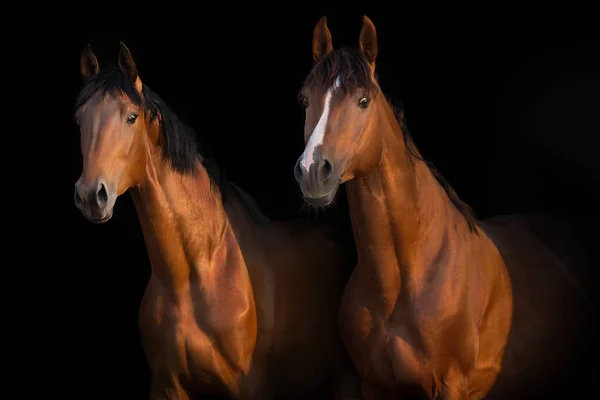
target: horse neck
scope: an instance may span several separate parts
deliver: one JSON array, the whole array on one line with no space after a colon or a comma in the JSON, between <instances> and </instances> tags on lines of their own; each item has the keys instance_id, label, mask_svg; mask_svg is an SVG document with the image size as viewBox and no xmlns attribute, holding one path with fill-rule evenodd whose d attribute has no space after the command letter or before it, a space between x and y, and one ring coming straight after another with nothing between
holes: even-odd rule
<instances>
[{"instance_id":1,"label":"horse neck","mask_svg":"<svg viewBox=\"0 0 600 400\"><path fill-rule=\"evenodd\" d=\"M130 190L138 214L152 267L152 274L172 293L177 294L193 279L209 281L218 279L220 273L231 273L233 268L246 269L245 264L222 203L220 193L212 183L205 168L197 160L194 172L183 174L172 169L162 158L158 150L148 145L145 177L139 186ZM209 282L205 282L203 286L214 288ZM220 268L225 262L228 268ZM248 276L244 272L239 276Z\"/></svg>"},{"instance_id":2,"label":"horse neck","mask_svg":"<svg viewBox=\"0 0 600 400\"><path fill-rule=\"evenodd\" d=\"M359 265L366 279L374 278L375 290L381 292L386 312L390 313L401 290L420 291L431 271L452 249L448 249L449 238L470 234L466 221L453 204L426 164L408 154L400 125L387 101L382 100L384 111L376 122L375 131L382 142L381 158L374 172L366 176L353 179L347 183L347 191L354 234L357 246Z\"/></svg>"}]
</instances>

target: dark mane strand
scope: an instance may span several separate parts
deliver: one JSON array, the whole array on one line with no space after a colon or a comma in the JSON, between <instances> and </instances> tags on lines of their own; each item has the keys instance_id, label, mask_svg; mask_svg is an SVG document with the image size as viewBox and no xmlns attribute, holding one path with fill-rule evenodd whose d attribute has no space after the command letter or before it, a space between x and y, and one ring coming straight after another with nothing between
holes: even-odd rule
<instances>
[{"instance_id":1,"label":"dark mane strand","mask_svg":"<svg viewBox=\"0 0 600 400\"><path fill-rule=\"evenodd\" d=\"M101 70L99 74L86 81L76 99L75 110L86 104L95 93L100 92L102 96L113 94L123 94L133 103L144 110L144 113L149 114L151 123L159 117L160 133L157 144L160 149L163 160L174 170L182 174L193 174L196 170L195 161L201 162L207 172L212 184L219 188L223 203L232 195L237 195L248 208L249 212L260 224L267 220L255 204L248 202L249 195L243 196L239 194L240 189L232 186L224 171L220 169L214 160L203 157L199 151L196 131L190 126L185 124L160 96L151 90L147 85L143 84L141 96L134 85L118 66L111 66Z\"/></svg>"},{"instance_id":2,"label":"dark mane strand","mask_svg":"<svg viewBox=\"0 0 600 400\"><path fill-rule=\"evenodd\" d=\"M474 233L478 232L476 228L476 217L471 207L461 199L450 184L436 168L433 163L423 158L417 148L412 136L409 131L406 122L403 108L401 103L386 96L387 99L402 130L404 143L411 160L418 160L424 162L430 170L432 174L445 191L451 201L454 205L464 217L468 225L470 231Z\"/></svg>"},{"instance_id":3,"label":"dark mane strand","mask_svg":"<svg viewBox=\"0 0 600 400\"><path fill-rule=\"evenodd\" d=\"M348 92L352 93L358 89L362 89L368 94L375 96L378 92L376 84L371 77L371 71L367 60L358 49L354 48L345 47L340 49L332 51L322 58L318 63L314 65L304 82L303 87L307 89L315 89L319 91L325 91L334 85L335 81L339 76L341 85L340 89L342 90L344 94Z\"/></svg>"},{"instance_id":4,"label":"dark mane strand","mask_svg":"<svg viewBox=\"0 0 600 400\"><path fill-rule=\"evenodd\" d=\"M345 47L340 49L332 51L314 65L304 82L301 94L307 89L315 89L321 91L325 91L335 83L336 78L340 77L341 89L346 93L351 93L358 89L364 90L372 96L378 95L379 89L376 79L372 79L369 63L358 48L351 48ZM432 163L424 159L420 154L406 125L403 108L399 102L395 102L386 96L402 129L405 146L411 160L420 160L426 164L435 178L445 191L451 201L464 217L471 232L477 233L475 218L472 208L461 199L449 183L435 167Z\"/></svg>"}]
</instances>

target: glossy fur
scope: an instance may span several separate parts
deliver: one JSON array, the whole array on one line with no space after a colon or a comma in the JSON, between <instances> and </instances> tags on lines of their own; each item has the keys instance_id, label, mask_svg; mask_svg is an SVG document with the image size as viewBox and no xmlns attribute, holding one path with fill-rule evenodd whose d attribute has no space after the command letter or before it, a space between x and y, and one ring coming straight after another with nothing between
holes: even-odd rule
<instances>
[{"instance_id":1,"label":"glossy fur","mask_svg":"<svg viewBox=\"0 0 600 400\"><path fill-rule=\"evenodd\" d=\"M345 183L358 255L358 263L345 290L339 321L345 345L359 373L363 400L410 398L414 395L429 399L470 399L493 398L522 399L540 395L567 372L589 329L591 310L587 297L569 269L579 262L574 249L566 247L567 231L540 219L511 216L479 221L431 164L422 158L408 133L401 110L394 110L379 87L375 71L378 48L375 26L369 18L364 17L358 47L334 50L331 35L324 16L315 27L313 35L313 66L300 93L301 101L306 108L304 137L307 147L295 166L295 176L307 202L316 206L329 206L340 185ZM315 132L323 137L311 139Z\"/></svg>"},{"instance_id":2,"label":"glossy fur","mask_svg":"<svg viewBox=\"0 0 600 400\"><path fill-rule=\"evenodd\" d=\"M139 325L145 353L152 372L151 399L189 399L201 393L215 394L235 399L316 398L321 394L336 393L346 357L335 322L344 285L351 270L340 243L332 230L301 220L274 223L264 215L245 191L226 180L202 158L196 147L195 132L181 122L164 101L141 81L129 49L121 43L119 66L100 71L96 58L88 46L80 56L84 86L77 100L76 119L80 127L83 171L76 185L75 202L87 219L99 223L109 221L117 197L127 191L131 194L138 214L151 264L151 276L139 310Z\"/></svg>"}]
</instances>

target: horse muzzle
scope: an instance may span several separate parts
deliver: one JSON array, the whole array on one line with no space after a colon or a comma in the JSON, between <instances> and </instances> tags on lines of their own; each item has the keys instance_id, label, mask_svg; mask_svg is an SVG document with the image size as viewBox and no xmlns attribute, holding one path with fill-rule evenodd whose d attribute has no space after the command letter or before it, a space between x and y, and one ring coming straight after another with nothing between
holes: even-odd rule
<instances>
[{"instance_id":1,"label":"horse muzzle","mask_svg":"<svg viewBox=\"0 0 600 400\"><path fill-rule=\"evenodd\" d=\"M88 221L100 224L106 222L112 218L114 206L116 198L114 191L110 190L104 181L98 180L91 184L85 184L80 178L75 185L74 202L77 207Z\"/></svg>"}]
</instances>

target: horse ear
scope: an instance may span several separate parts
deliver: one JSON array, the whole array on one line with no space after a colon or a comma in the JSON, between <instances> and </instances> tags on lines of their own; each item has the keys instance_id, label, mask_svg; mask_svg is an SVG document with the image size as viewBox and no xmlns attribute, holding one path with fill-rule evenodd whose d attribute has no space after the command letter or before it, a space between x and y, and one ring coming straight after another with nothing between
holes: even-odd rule
<instances>
[{"instance_id":1,"label":"horse ear","mask_svg":"<svg viewBox=\"0 0 600 400\"><path fill-rule=\"evenodd\" d=\"M90 45L86 44L83 49L81 53L80 60L80 70L82 78L84 81L93 77L98 74L99 70L99 65L97 59L92 50Z\"/></svg>"},{"instance_id":2,"label":"horse ear","mask_svg":"<svg viewBox=\"0 0 600 400\"><path fill-rule=\"evenodd\" d=\"M332 37L330 32L327 26L327 19L324 15L318 22L315 27L313 33L312 49L313 55L313 60L316 62L329 53L333 49L332 42Z\"/></svg>"},{"instance_id":3,"label":"horse ear","mask_svg":"<svg viewBox=\"0 0 600 400\"><path fill-rule=\"evenodd\" d=\"M363 18L363 25L360 33L359 46L361 51L371 65L373 67L374 67L378 51L377 36L375 27L372 21L365 15Z\"/></svg>"},{"instance_id":4,"label":"horse ear","mask_svg":"<svg viewBox=\"0 0 600 400\"><path fill-rule=\"evenodd\" d=\"M135 85L140 94L142 90L142 84L138 74L136 65L130 52L127 46L121 41L120 44L120 50L118 58L118 64L120 68L123 72Z\"/></svg>"}]
</instances>

